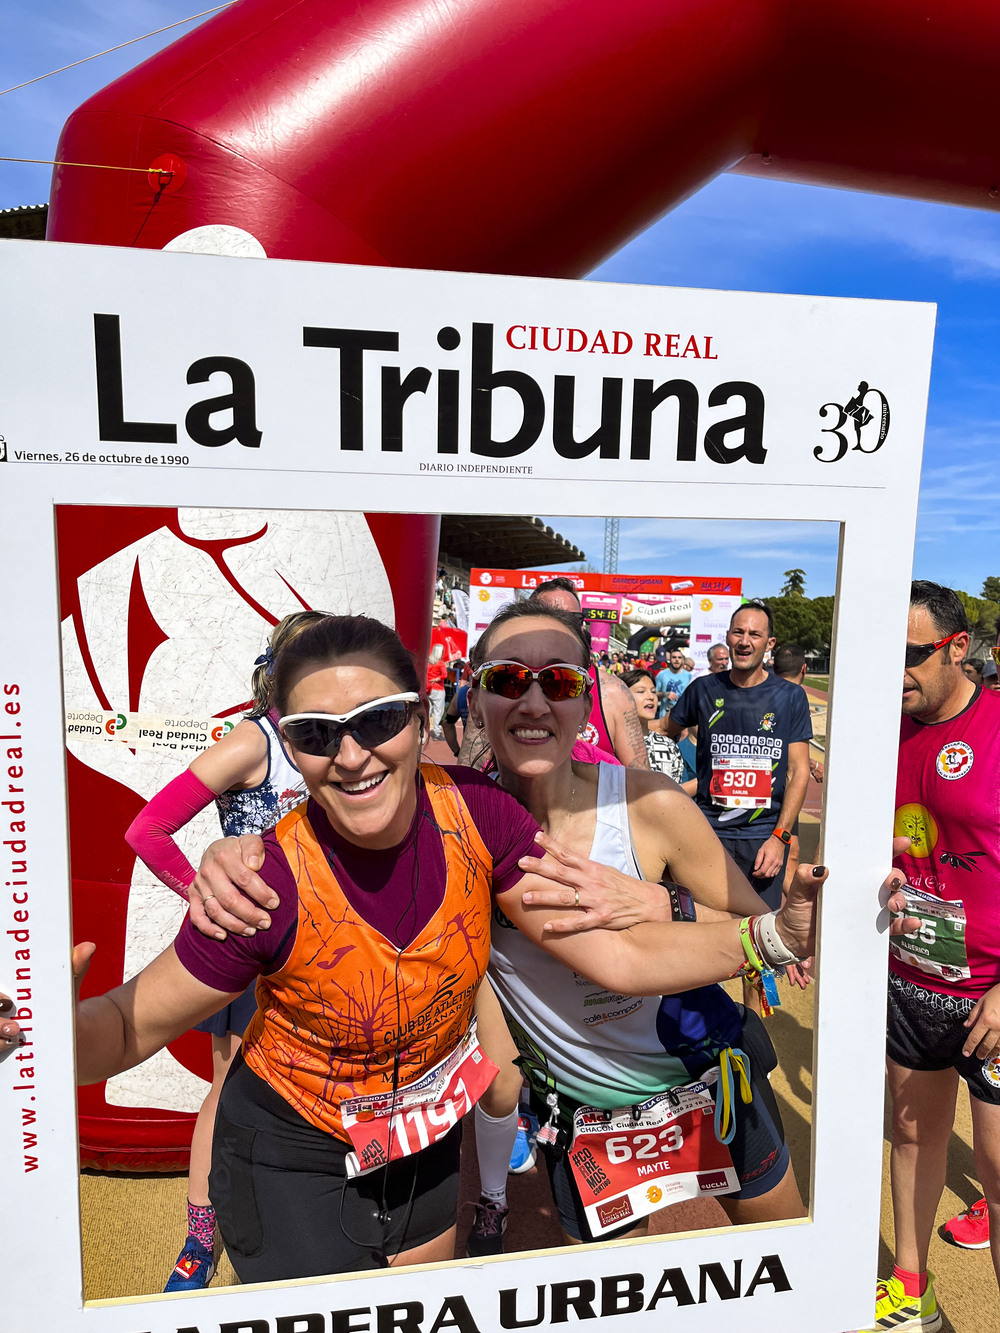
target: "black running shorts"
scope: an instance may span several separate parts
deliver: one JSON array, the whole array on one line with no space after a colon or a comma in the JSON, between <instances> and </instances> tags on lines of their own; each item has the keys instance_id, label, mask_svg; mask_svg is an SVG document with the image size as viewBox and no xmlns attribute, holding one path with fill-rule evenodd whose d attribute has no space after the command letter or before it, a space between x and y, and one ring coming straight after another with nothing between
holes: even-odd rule
<instances>
[{"instance_id":1,"label":"black running shorts","mask_svg":"<svg viewBox=\"0 0 1000 1333\"><path fill-rule=\"evenodd\" d=\"M967 1057L962 1054L962 1046L968 1034L964 1024L975 1003L971 998L946 995L928 990L889 971L887 1026L887 1056L903 1067L917 1071L938 1071L953 1067L968 1084L970 1094L983 1102L994 1105L1000 1104L1000 1071L992 1060L984 1061L974 1055Z\"/></svg>"},{"instance_id":2,"label":"black running shorts","mask_svg":"<svg viewBox=\"0 0 1000 1333\"><path fill-rule=\"evenodd\" d=\"M461 1123L430 1148L361 1177L347 1180L345 1166L349 1145L303 1120L272 1087L256 1076L238 1053L223 1088L216 1117L209 1194L217 1214L222 1240L242 1283L284 1280L382 1267L386 1256L424 1244L456 1224Z\"/></svg>"}]
</instances>

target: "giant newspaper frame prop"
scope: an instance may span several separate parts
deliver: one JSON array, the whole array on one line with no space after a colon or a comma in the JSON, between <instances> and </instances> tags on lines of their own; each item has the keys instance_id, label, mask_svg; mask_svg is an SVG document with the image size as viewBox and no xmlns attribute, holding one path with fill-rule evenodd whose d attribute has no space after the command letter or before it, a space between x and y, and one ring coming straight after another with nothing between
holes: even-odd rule
<instances>
[{"instance_id":1,"label":"giant newspaper frame prop","mask_svg":"<svg viewBox=\"0 0 1000 1333\"><path fill-rule=\"evenodd\" d=\"M4 895L0 983L13 983L16 949L30 949L33 1061L0 1066L4 1198L18 1258L4 1292L4 1327L163 1333L184 1329L295 1333L357 1330L540 1327L568 1318L615 1318L615 1327L658 1328L665 1308L677 1328L706 1329L736 1312L748 1333L795 1321L831 1333L870 1319L877 1250L881 1161L885 916L878 904L892 821L898 693L934 316L930 306L162 254L146 251L7 242L0 244L3 603L3 735L19 737L24 762L0 768L3 787L24 786L29 903ZM222 1291L83 1304L70 1007L68 868L53 506L64 503L256 507L274 508L831 520L841 523L835 654L836 709L825 788L824 860L832 869L823 913L817 1010L811 1218L802 1222ZM22 1109L29 1097L36 1114L38 1170L22 1170ZM877 623L889 652L886 672L871 672L871 626ZM825 1282L828 1255L838 1255L838 1284ZM17 842L5 806L2 842ZM376 367L389 394L382 414Z\"/></svg>"}]
</instances>

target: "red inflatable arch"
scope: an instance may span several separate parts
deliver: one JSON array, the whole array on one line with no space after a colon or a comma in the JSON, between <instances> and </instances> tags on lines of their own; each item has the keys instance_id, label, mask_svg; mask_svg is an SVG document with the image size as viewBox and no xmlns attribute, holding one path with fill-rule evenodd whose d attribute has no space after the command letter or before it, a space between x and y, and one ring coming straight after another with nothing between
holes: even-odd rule
<instances>
[{"instance_id":1,"label":"red inflatable arch","mask_svg":"<svg viewBox=\"0 0 1000 1333\"><path fill-rule=\"evenodd\" d=\"M248 230L271 256L577 277L719 172L731 169L992 208L1000 190L1000 142L993 84L1000 53L1000 8L991 0L621 0L364 0L242 0L93 97L68 119L57 154L59 160L172 169L173 177L56 168L49 225L52 239L158 248L188 229L218 223Z\"/></svg>"},{"instance_id":2,"label":"red inflatable arch","mask_svg":"<svg viewBox=\"0 0 1000 1333\"><path fill-rule=\"evenodd\" d=\"M183 247L247 247L270 257L578 277L722 170L732 170L994 208L1000 187L1000 152L994 86L1000 55L1000 9L993 0L623 0L273 0L242 0L87 101L67 122L57 153L59 160L149 169L148 174L56 168L47 233L53 240L161 248L187 234ZM120 978L132 880L120 840L81 841L76 832L113 815L123 831L140 797L76 762L70 764L77 927L95 931L103 947L95 973L103 986ZM191 1127L185 1115L106 1103L102 1087L84 1091L83 1139L92 1159L176 1164ZM371 517L369 523L396 599L397 622L414 647L426 636L436 536L425 522ZM67 615L75 616L75 586L107 555L69 534L65 550ZM424 587L414 599L401 596L406 553L422 555ZM148 515L132 537L139 543L166 542L160 517ZM175 515L166 534L195 550ZM220 697L205 706L221 709L239 701ZM182 1042L174 1058L190 1063Z\"/></svg>"}]
</instances>

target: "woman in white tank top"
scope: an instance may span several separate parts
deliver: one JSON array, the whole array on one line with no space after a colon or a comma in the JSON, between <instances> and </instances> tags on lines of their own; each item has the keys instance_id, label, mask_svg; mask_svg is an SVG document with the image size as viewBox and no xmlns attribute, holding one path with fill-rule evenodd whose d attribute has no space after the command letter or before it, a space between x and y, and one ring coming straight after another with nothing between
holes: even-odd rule
<instances>
[{"instance_id":1,"label":"woman in white tank top","mask_svg":"<svg viewBox=\"0 0 1000 1333\"><path fill-rule=\"evenodd\" d=\"M619 901L632 898L631 922L620 913L615 927L672 918L670 898L658 881L664 878L684 884L700 908L698 916L729 920L768 910L724 851L699 809L672 780L654 772L572 762L571 750L588 697L552 699L553 686L539 675L550 665L587 663L586 646L574 617L522 601L500 613L477 644L471 660L476 673L469 696L470 724L484 729L497 761L498 781L535 816L571 887L545 896L547 920L556 917L552 937L560 935L560 918L573 928L580 875L614 880ZM612 993L580 976L568 956L564 964L517 929L509 929L502 910L496 914L490 972L543 1118L542 1101L556 1107L551 1133L580 1104L609 1109L634 1104L698 1077L723 1046L738 1046L743 1014L716 985L677 995L666 1009L658 996ZM778 1123L769 1170L759 1169L761 1189L749 1184L736 1196L719 1198L734 1223L782 1220L805 1214ZM565 1171L549 1163L557 1205L568 1241L589 1239ZM524 686L487 668L496 662L527 667L536 678ZM808 866L800 872L801 896L813 898L817 880ZM698 1025L709 1034L701 1064L689 1034ZM766 1069L774 1066L769 1041L758 1057ZM720 966L719 982L730 975L727 963ZM554 900L567 910L552 914Z\"/></svg>"}]
</instances>

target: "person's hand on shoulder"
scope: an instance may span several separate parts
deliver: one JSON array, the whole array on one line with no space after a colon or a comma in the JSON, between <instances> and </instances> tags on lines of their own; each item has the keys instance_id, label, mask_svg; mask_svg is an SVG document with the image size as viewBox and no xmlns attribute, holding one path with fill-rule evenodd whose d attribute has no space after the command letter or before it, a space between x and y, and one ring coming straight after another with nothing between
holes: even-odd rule
<instances>
[{"instance_id":1,"label":"person's hand on shoulder","mask_svg":"<svg viewBox=\"0 0 1000 1333\"><path fill-rule=\"evenodd\" d=\"M239 837L230 837L213 842L203 855L197 875L189 888L190 914L192 924L204 935L219 940L225 939L228 932L251 937L259 929L269 929L271 922L263 908L272 910L280 904L275 892L257 873L264 861L264 846L259 834L246 834Z\"/></svg>"},{"instance_id":2,"label":"person's hand on shoulder","mask_svg":"<svg viewBox=\"0 0 1000 1333\"><path fill-rule=\"evenodd\" d=\"M575 916L546 923L543 929L550 934L572 934L595 929L624 930L643 922L672 920L670 899L662 885L648 883L569 851L548 835L540 832L535 840L546 850L544 858L523 857L518 864L522 870L544 877L552 882L552 888L525 892L521 901L526 908L575 909Z\"/></svg>"}]
</instances>

